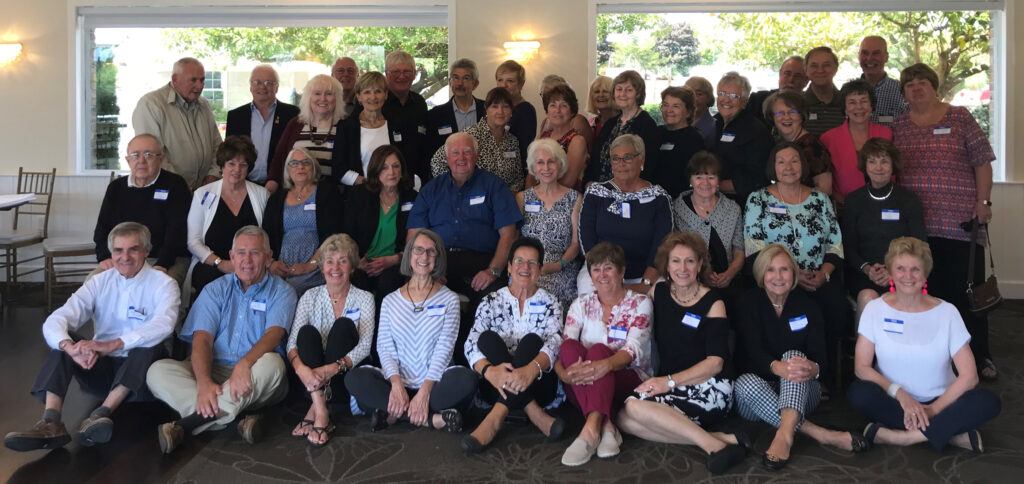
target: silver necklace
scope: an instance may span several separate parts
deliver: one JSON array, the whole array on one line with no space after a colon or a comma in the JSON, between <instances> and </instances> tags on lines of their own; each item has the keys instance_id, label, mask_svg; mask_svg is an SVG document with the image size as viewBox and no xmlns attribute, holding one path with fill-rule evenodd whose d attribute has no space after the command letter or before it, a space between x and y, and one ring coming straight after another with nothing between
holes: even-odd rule
<instances>
[{"instance_id":1,"label":"silver necklace","mask_svg":"<svg viewBox=\"0 0 1024 484\"><path fill-rule=\"evenodd\" d=\"M412 302L413 306L413 312L418 313L422 312L425 308L424 308L426 300L428 299L433 287L433 282L432 280L425 297L423 301L418 304L412 300L411 286L407 286L407 291L409 295L410 302Z\"/></svg>"},{"instance_id":2,"label":"silver necklace","mask_svg":"<svg viewBox=\"0 0 1024 484\"><path fill-rule=\"evenodd\" d=\"M880 201L886 200L892 193L894 189L895 185L894 183L890 183L890 188L889 192L885 195L881 197L879 197L873 194L869 185L868 190L869 195L873 200Z\"/></svg>"}]
</instances>

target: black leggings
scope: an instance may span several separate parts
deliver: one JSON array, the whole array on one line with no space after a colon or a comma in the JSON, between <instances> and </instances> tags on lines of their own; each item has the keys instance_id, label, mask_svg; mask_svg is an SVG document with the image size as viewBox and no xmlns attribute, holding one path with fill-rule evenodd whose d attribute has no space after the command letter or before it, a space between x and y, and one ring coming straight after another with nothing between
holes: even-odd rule
<instances>
[{"instance_id":1,"label":"black leggings","mask_svg":"<svg viewBox=\"0 0 1024 484\"><path fill-rule=\"evenodd\" d=\"M450 408L455 408L464 411L468 409L477 390L478 380L476 373L466 367L454 366L446 370L439 381L434 385L430 393L429 406L431 414ZM359 406L365 413L374 410L387 411L392 385L380 369L368 366L351 369L345 377L345 386L356 399ZM405 387L411 399L419 390Z\"/></svg>"},{"instance_id":2,"label":"black leggings","mask_svg":"<svg viewBox=\"0 0 1024 484\"><path fill-rule=\"evenodd\" d=\"M355 347L359 340L359 334L353 321L345 316L336 320L328 334L326 348L318 328L311 325L304 325L298 332L296 344L299 359L307 366L311 368L316 368L343 358ZM329 382L332 394L344 395L344 385L342 375L338 375ZM353 362L354 366L360 362Z\"/></svg>"},{"instance_id":3,"label":"black leggings","mask_svg":"<svg viewBox=\"0 0 1024 484\"><path fill-rule=\"evenodd\" d=\"M519 368L532 364L533 359L539 354L544 342L539 336L533 333L527 334L521 339L514 355L510 354L509 350L501 337L495 332L491 330L482 332L478 340L478 347L481 352L491 364L496 366L505 363L511 363L514 368ZM552 371L542 374L541 379L533 381L528 388L518 394L506 393L507 398L502 398L500 393L485 378L481 378L482 385L480 389L481 398L490 403L501 403L511 410L521 409L534 400L543 407L549 404L554 398L557 386L557 379Z\"/></svg>"}]
</instances>

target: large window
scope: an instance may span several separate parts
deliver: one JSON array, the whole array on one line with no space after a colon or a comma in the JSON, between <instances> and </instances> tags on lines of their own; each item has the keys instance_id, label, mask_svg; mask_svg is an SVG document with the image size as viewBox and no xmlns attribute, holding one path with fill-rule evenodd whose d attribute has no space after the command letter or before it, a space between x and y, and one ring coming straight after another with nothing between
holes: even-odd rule
<instances>
[{"instance_id":1,"label":"large window","mask_svg":"<svg viewBox=\"0 0 1024 484\"><path fill-rule=\"evenodd\" d=\"M898 79L901 69L920 61L936 69L940 82L938 93L945 101L970 108L999 155L1003 144L999 97L1002 81L994 61L999 55L999 10L897 11L748 12L738 11L726 2L721 12L696 11L701 7L666 4L597 4L596 73L613 77L624 70L633 69L645 76L647 87L646 109L659 120L659 94L664 87L682 84L689 76L701 76L715 83L727 71L738 71L749 79L755 91L778 88L778 68L786 57L793 54L803 55L814 46L829 45L840 57L840 67L835 79L836 86L862 75L857 56L860 42L867 35L879 35L888 40L890 57L886 69L889 76ZM1002 8L998 2L979 1L945 5ZM882 3L868 1L867 5L843 4L837 8L868 8ZM765 10L792 10L792 5L766 5ZM996 165L996 178L1002 178L1003 163L1000 155ZM838 5L824 0L821 5L830 9ZM913 8L917 5L911 1L906 7Z\"/></svg>"},{"instance_id":2,"label":"large window","mask_svg":"<svg viewBox=\"0 0 1024 484\"><path fill-rule=\"evenodd\" d=\"M126 169L123 157L127 143L134 135L131 117L141 96L170 82L173 63L186 55L201 59L207 72L203 95L210 103L223 134L228 110L252 101L248 83L250 69L261 63L273 64L280 77L278 100L296 104L308 79L317 74L329 74L334 60L342 55L354 58L362 71L382 71L386 53L404 49L417 59L418 78L412 87L432 104L447 101L448 30L446 6L421 7L338 7L334 8L262 7L256 15L243 8L79 8L78 34L80 77L78 95L77 149L80 171Z\"/></svg>"}]
</instances>

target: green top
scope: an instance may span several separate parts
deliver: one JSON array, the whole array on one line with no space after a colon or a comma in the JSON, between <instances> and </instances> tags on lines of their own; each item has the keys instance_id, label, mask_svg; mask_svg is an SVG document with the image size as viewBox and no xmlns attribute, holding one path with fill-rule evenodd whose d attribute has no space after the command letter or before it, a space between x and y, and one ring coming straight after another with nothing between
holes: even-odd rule
<instances>
[{"instance_id":1,"label":"green top","mask_svg":"<svg viewBox=\"0 0 1024 484\"><path fill-rule=\"evenodd\" d=\"M377 229L366 255L367 259L393 255L396 253L395 245L397 234L397 215L400 203L395 203L386 214L381 208Z\"/></svg>"}]
</instances>

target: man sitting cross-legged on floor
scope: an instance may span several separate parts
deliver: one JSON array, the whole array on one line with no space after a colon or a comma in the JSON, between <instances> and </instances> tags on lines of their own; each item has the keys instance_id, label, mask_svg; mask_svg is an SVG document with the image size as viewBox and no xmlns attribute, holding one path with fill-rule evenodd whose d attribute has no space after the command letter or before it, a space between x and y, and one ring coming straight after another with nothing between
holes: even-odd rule
<instances>
[{"instance_id":1,"label":"man sitting cross-legged on floor","mask_svg":"<svg viewBox=\"0 0 1024 484\"><path fill-rule=\"evenodd\" d=\"M152 398L145 384L146 372L150 365L164 354L163 341L172 333L179 306L179 290L175 280L145 263L151 249L151 234L145 226L131 221L117 224L108 234L107 245L112 257L113 267L92 277L43 323L42 332L47 343L52 349L31 390L32 395L45 403L43 418L28 431L7 433L4 443L10 449L20 451L58 448L72 440L61 420L61 411L72 376L78 380L82 390L105 400L81 424L75 438L81 444L87 446L110 441L113 429L112 412L126 400L138 401ZM89 320L94 320L94 337L86 339L75 333Z\"/></svg>"},{"instance_id":2,"label":"man sitting cross-legged on floor","mask_svg":"<svg viewBox=\"0 0 1024 484\"><path fill-rule=\"evenodd\" d=\"M152 364L146 380L154 395L177 411L183 418L159 425L158 434L161 450L169 454L183 441L186 431L195 434L211 429L222 429L244 411L279 402L287 393L285 366L280 346L292 321L296 304L295 292L288 283L266 271L271 258L269 238L261 228L249 225L236 231L230 254L234 272L217 279L206 286L192 307L180 335L181 340L192 343L192 356L184 361L165 359ZM261 433L258 414L250 414L238 422L238 429L246 443L254 443Z\"/></svg>"}]
</instances>

